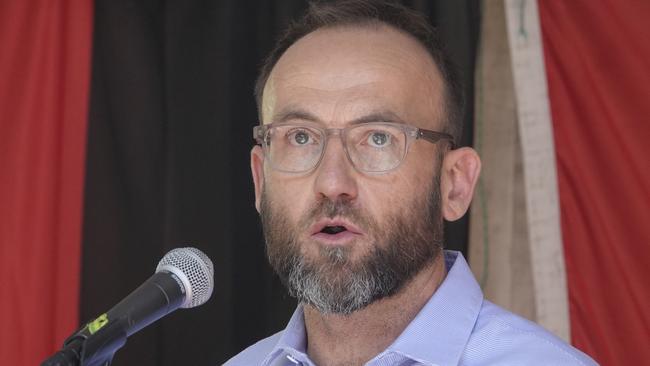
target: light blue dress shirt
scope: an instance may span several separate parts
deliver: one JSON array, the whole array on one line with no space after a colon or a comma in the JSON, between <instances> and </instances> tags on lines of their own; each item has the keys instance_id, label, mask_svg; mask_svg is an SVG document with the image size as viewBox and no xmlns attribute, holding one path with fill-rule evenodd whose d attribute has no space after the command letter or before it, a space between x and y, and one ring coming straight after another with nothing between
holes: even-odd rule
<instances>
[{"instance_id":1,"label":"light blue dress shirt","mask_svg":"<svg viewBox=\"0 0 650 366\"><path fill-rule=\"evenodd\" d=\"M505 310L484 299L482 292L461 253L445 250L445 260L448 271L446 278L434 294L397 339L386 349L368 362L367 366L398 365L402 366L431 365L597 365L592 359L534 323ZM306 354L306 336L302 305L298 307L284 330L251 346L227 362L225 366L276 366L315 365Z\"/></svg>"}]
</instances>

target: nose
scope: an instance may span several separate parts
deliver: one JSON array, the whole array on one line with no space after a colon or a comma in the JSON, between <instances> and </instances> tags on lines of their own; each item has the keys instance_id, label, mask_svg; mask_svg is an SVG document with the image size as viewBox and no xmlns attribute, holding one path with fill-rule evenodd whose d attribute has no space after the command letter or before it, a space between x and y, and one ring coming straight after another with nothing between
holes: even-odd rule
<instances>
[{"instance_id":1,"label":"nose","mask_svg":"<svg viewBox=\"0 0 650 366\"><path fill-rule=\"evenodd\" d=\"M342 139L338 136L330 136L321 161L315 173L314 192L318 199L327 198L333 201L342 200L348 201L356 199L358 193L354 167L353 167L348 159L342 143Z\"/></svg>"}]
</instances>

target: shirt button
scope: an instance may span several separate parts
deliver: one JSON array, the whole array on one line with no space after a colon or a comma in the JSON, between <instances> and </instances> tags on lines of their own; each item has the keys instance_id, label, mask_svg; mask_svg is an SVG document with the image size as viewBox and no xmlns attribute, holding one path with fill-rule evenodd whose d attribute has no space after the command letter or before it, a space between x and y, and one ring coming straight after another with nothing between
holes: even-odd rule
<instances>
[{"instance_id":1,"label":"shirt button","mask_svg":"<svg viewBox=\"0 0 650 366\"><path fill-rule=\"evenodd\" d=\"M296 359L292 356L290 355L286 355L286 357L288 360L296 365L301 365L301 362Z\"/></svg>"}]
</instances>

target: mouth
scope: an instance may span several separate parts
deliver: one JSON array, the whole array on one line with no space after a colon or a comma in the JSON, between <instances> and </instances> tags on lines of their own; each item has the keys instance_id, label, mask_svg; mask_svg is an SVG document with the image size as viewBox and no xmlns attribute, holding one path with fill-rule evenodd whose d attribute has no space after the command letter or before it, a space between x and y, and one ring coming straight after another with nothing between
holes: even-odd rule
<instances>
[{"instance_id":1,"label":"mouth","mask_svg":"<svg viewBox=\"0 0 650 366\"><path fill-rule=\"evenodd\" d=\"M327 220L321 220L312 226L310 232L312 237L321 242L328 244L345 244L364 234L360 229L353 224L345 220L339 219L329 219Z\"/></svg>"}]
</instances>

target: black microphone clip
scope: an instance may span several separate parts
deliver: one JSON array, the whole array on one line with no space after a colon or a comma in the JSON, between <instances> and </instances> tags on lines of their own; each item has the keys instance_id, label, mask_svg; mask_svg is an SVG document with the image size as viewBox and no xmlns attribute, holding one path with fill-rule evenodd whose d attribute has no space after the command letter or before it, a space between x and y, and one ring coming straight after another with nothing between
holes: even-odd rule
<instances>
[{"instance_id":1,"label":"black microphone clip","mask_svg":"<svg viewBox=\"0 0 650 366\"><path fill-rule=\"evenodd\" d=\"M63 348L42 363L41 366L109 366L115 353L125 344L127 339L126 322L124 318L109 321L107 313L100 315L100 316L82 328L64 341Z\"/></svg>"},{"instance_id":2,"label":"black microphone clip","mask_svg":"<svg viewBox=\"0 0 650 366\"><path fill-rule=\"evenodd\" d=\"M61 350L56 353L42 363L41 366L109 366L116 352L126 344L127 333L126 332L126 324L128 323L125 318L114 319L109 321L108 315L104 313L69 337L63 343Z\"/></svg>"}]
</instances>

